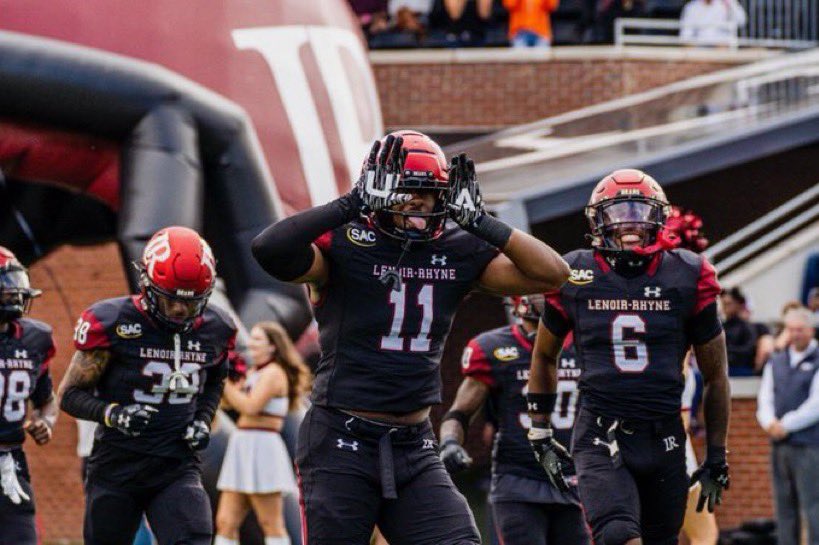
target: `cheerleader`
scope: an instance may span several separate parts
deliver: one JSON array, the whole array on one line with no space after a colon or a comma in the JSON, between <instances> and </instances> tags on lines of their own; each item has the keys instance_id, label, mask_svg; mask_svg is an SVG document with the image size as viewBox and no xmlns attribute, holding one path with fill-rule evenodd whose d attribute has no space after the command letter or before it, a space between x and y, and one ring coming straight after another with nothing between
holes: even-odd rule
<instances>
[{"instance_id":1,"label":"cheerleader","mask_svg":"<svg viewBox=\"0 0 819 545\"><path fill-rule=\"evenodd\" d=\"M236 430L231 435L222 465L217 486L221 492L216 517L217 535L213 545L238 545L239 529L250 508L254 511L265 536L265 545L287 545L291 543L285 529L283 513L283 496L297 492L292 463L279 433L289 410L296 408L309 385L309 371L283 328L275 322L261 322L251 329L248 350L252 367L243 381L225 384L224 401L239 414Z\"/></svg>"},{"instance_id":2,"label":"cheerleader","mask_svg":"<svg viewBox=\"0 0 819 545\"><path fill-rule=\"evenodd\" d=\"M691 545L716 545L719 536L719 532L714 513L710 513L705 509L700 512L695 511L700 494L700 484L698 483L689 488L686 511L682 530L688 539ZM682 397L682 417L686 433L686 461L687 471L689 478L699 466L693 447L690 426L692 413L694 409L693 405L696 389L696 372L693 354L689 354L685 361L684 367L685 385Z\"/></svg>"}]
</instances>

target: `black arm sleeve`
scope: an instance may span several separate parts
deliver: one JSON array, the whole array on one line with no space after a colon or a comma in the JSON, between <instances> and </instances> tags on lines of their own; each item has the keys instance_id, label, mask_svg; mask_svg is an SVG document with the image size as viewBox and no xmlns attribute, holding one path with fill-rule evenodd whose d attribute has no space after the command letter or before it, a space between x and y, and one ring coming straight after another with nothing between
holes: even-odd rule
<instances>
[{"instance_id":1,"label":"black arm sleeve","mask_svg":"<svg viewBox=\"0 0 819 545\"><path fill-rule=\"evenodd\" d=\"M53 393L53 385L50 373L47 372L38 377L34 390L29 398L36 409L42 408L52 397Z\"/></svg>"},{"instance_id":2,"label":"black arm sleeve","mask_svg":"<svg viewBox=\"0 0 819 545\"><path fill-rule=\"evenodd\" d=\"M97 422L104 425L104 414L108 403L96 397L88 391L77 387L68 387L64 393L60 405L61 410L78 419Z\"/></svg>"},{"instance_id":3,"label":"black arm sleeve","mask_svg":"<svg viewBox=\"0 0 819 545\"><path fill-rule=\"evenodd\" d=\"M206 380L202 391L197 397L197 407L195 419L204 421L210 427L212 421L219 404L221 398L228 369L228 363L226 359L221 365L215 368L208 370Z\"/></svg>"},{"instance_id":4,"label":"black arm sleeve","mask_svg":"<svg viewBox=\"0 0 819 545\"><path fill-rule=\"evenodd\" d=\"M311 245L314 240L326 232L355 219L361 211L360 199L354 191L326 204L303 211L269 226L252 241L252 253L257 261L267 273L281 281L291 281L305 274L313 264L314 255Z\"/></svg>"},{"instance_id":5,"label":"black arm sleeve","mask_svg":"<svg viewBox=\"0 0 819 545\"><path fill-rule=\"evenodd\" d=\"M561 312L551 304L547 300L544 307L544 312L541 318L543 324L554 336L562 339L568 334L571 329L571 325Z\"/></svg>"},{"instance_id":6,"label":"black arm sleeve","mask_svg":"<svg viewBox=\"0 0 819 545\"><path fill-rule=\"evenodd\" d=\"M722 325L718 317L716 301L706 306L698 313L689 319L686 325L686 331L689 342L694 345L701 345L711 340L719 334L722 330Z\"/></svg>"}]
</instances>

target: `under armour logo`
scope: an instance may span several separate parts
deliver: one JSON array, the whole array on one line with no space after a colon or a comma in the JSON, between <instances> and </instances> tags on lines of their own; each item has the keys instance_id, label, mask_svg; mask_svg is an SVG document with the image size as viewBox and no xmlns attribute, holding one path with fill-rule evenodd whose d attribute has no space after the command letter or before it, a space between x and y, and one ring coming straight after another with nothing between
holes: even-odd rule
<instances>
[{"instance_id":1,"label":"under armour logo","mask_svg":"<svg viewBox=\"0 0 819 545\"><path fill-rule=\"evenodd\" d=\"M423 439L423 441L422 450L433 449L435 448L433 439Z\"/></svg>"},{"instance_id":2,"label":"under armour logo","mask_svg":"<svg viewBox=\"0 0 819 545\"><path fill-rule=\"evenodd\" d=\"M644 287L644 296L646 297L650 297L657 298L661 297L661 288L659 287Z\"/></svg>"},{"instance_id":3,"label":"under armour logo","mask_svg":"<svg viewBox=\"0 0 819 545\"><path fill-rule=\"evenodd\" d=\"M199 341L196 341L188 340L187 346L187 350L192 351L200 351L201 349L201 345Z\"/></svg>"},{"instance_id":4,"label":"under armour logo","mask_svg":"<svg viewBox=\"0 0 819 545\"><path fill-rule=\"evenodd\" d=\"M679 445L677 442L676 437L672 436L668 436L670 437L662 438L665 446L665 451L668 452L673 450L679 447Z\"/></svg>"},{"instance_id":5,"label":"under armour logo","mask_svg":"<svg viewBox=\"0 0 819 545\"><path fill-rule=\"evenodd\" d=\"M442 266L446 266L447 260L447 256L445 255L441 255L433 254L431 258L431 264L434 265Z\"/></svg>"},{"instance_id":6,"label":"under armour logo","mask_svg":"<svg viewBox=\"0 0 819 545\"><path fill-rule=\"evenodd\" d=\"M599 438L594 438L593 444L597 446L605 446L609 451L610 457L614 458L619 452L619 446L617 441L615 440L610 443L604 441Z\"/></svg>"},{"instance_id":7,"label":"under armour logo","mask_svg":"<svg viewBox=\"0 0 819 545\"><path fill-rule=\"evenodd\" d=\"M476 211L476 206L471 196L468 188L463 188L460 192L454 204L456 208L460 208L472 211Z\"/></svg>"},{"instance_id":8,"label":"under armour logo","mask_svg":"<svg viewBox=\"0 0 819 545\"><path fill-rule=\"evenodd\" d=\"M357 452L359 448L359 442L357 441L348 442L338 437L337 442L337 448L339 449L352 451Z\"/></svg>"},{"instance_id":9,"label":"under armour logo","mask_svg":"<svg viewBox=\"0 0 819 545\"><path fill-rule=\"evenodd\" d=\"M27 350L24 349L20 350L16 349L15 352L15 358L20 358L27 359L28 357Z\"/></svg>"}]
</instances>

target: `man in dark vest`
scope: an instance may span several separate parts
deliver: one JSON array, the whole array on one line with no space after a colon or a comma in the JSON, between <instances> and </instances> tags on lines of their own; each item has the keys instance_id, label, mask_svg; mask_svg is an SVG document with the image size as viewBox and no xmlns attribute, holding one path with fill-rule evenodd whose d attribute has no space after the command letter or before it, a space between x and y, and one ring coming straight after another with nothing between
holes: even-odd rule
<instances>
[{"instance_id":1,"label":"man in dark vest","mask_svg":"<svg viewBox=\"0 0 819 545\"><path fill-rule=\"evenodd\" d=\"M819 434L819 343L814 337L814 319L809 310L799 307L787 312L783 322L791 343L787 348L774 354L765 367L758 397L757 420L773 440L772 459L772 471L779 545L798 545L802 534L800 513L804 513L808 526L808 545L819 545Z\"/></svg>"}]
</instances>

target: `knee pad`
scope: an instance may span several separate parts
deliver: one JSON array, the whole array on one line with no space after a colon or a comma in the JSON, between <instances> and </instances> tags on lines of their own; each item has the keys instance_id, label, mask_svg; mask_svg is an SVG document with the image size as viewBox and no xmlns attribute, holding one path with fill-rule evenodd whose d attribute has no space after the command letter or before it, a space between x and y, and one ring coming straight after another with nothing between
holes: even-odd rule
<instances>
[{"instance_id":1,"label":"knee pad","mask_svg":"<svg viewBox=\"0 0 819 545\"><path fill-rule=\"evenodd\" d=\"M624 545L628 540L640 537L641 533L639 525L632 521L620 519L613 519L602 525L595 533L594 540L596 545Z\"/></svg>"}]
</instances>

